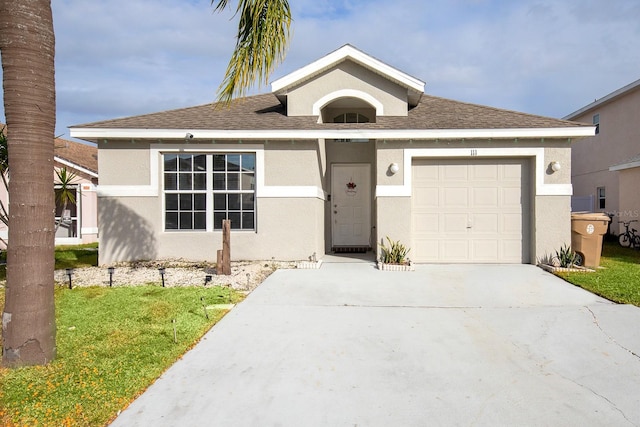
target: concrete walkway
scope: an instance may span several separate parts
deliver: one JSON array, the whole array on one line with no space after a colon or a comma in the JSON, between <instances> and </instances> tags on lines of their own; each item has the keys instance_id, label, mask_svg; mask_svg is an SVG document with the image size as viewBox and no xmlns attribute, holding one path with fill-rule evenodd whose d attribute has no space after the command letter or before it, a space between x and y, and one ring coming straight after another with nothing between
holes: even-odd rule
<instances>
[{"instance_id":1,"label":"concrete walkway","mask_svg":"<svg viewBox=\"0 0 640 427\"><path fill-rule=\"evenodd\" d=\"M525 265L419 265L415 272L380 272L370 263L324 263L320 270L278 270L212 329L198 345L171 368L111 424L115 426L409 426L441 425L640 426L640 308L616 305L566 283L536 267Z\"/></svg>"}]
</instances>

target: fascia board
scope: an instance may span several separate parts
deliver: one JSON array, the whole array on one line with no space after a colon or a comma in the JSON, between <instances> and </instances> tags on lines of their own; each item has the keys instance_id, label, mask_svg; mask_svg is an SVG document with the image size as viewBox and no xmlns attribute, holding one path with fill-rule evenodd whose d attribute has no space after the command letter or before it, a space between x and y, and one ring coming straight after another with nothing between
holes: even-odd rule
<instances>
[{"instance_id":1,"label":"fascia board","mask_svg":"<svg viewBox=\"0 0 640 427\"><path fill-rule=\"evenodd\" d=\"M345 59L350 58L361 64L393 79L412 89L420 92L424 92L425 83L382 62L356 49L351 46L347 45L295 71L272 82L272 92L277 92L302 80Z\"/></svg>"},{"instance_id":2,"label":"fascia board","mask_svg":"<svg viewBox=\"0 0 640 427\"><path fill-rule=\"evenodd\" d=\"M564 117L563 116L563 120L571 120L582 115L591 110L593 110L606 104L625 94L634 90L640 87L640 79L639 79L589 104Z\"/></svg>"},{"instance_id":3,"label":"fascia board","mask_svg":"<svg viewBox=\"0 0 640 427\"><path fill-rule=\"evenodd\" d=\"M612 166L609 169L609 171L618 171L640 167L640 160Z\"/></svg>"},{"instance_id":4,"label":"fascia board","mask_svg":"<svg viewBox=\"0 0 640 427\"><path fill-rule=\"evenodd\" d=\"M70 128L71 137L90 140L109 139L118 139L143 140L147 139L162 140L183 140L187 143L206 142L206 140L282 140L299 139L303 140L316 139L376 139L399 140L424 139L478 139L543 138L581 138L595 135L595 126L583 126L579 127L545 128L478 129L401 129L397 130L387 129L321 129L305 130L301 129L287 130L204 130L182 129L131 129L109 128ZM193 134L193 139L184 139L187 133Z\"/></svg>"}]
</instances>

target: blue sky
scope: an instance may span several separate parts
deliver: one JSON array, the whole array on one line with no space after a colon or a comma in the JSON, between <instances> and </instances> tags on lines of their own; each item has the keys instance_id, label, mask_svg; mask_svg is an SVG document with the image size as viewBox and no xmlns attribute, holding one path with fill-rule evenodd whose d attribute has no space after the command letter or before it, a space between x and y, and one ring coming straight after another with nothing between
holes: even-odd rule
<instances>
[{"instance_id":1,"label":"blue sky","mask_svg":"<svg viewBox=\"0 0 640 427\"><path fill-rule=\"evenodd\" d=\"M276 69L270 80L278 78L317 59L347 43L405 72L426 82L425 92L432 95L553 117L562 117L601 97L640 78L640 3L636 0L396 0L392 2L375 0L290 0L294 19L291 44L285 62ZM233 8L220 14L214 13L209 0L53 0L54 24L56 33L57 135L68 135L67 126L100 120L153 112L213 102L233 48L236 22L233 18ZM269 86L254 88L251 93L269 92Z\"/></svg>"}]
</instances>

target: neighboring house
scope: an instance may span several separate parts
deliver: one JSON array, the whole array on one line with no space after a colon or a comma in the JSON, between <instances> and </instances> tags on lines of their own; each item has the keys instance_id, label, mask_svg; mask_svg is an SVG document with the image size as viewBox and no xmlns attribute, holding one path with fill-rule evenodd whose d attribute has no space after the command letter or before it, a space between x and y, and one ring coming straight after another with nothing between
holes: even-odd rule
<instances>
[{"instance_id":1,"label":"neighboring house","mask_svg":"<svg viewBox=\"0 0 640 427\"><path fill-rule=\"evenodd\" d=\"M573 144L572 149L572 181L574 188L573 209L577 211L606 212L613 215L611 226L612 232L619 232L621 228L617 221L640 220L640 192L637 187L640 182L640 79L603 97L565 117L565 119L593 124L597 126L596 135Z\"/></svg>"},{"instance_id":2,"label":"neighboring house","mask_svg":"<svg viewBox=\"0 0 640 427\"><path fill-rule=\"evenodd\" d=\"M234 100L228 108L213 104L80 125L71 128L71 136L98 143L100 178L99 195L100 263L169 257L212 261L221 247L221 222L231 218L231 255L233 259L303 260L335 251L379 250L379 243L387 236L411 247L410 257L414 262L507 263L530 263L570 242L570 145L577 138L593 135L593 126L454 101L424 94L425 83L368 55L349 44L272 83L272 93Z\"/></svg>"},{"instance_id":3,"label":"neighboring house","mask_svg":"<svg viewBox=\"0 0 640 427\"><path fill-rule=\"evenodd\" d=\"M96 187L98 183L98 169L97 148L93 145L89 145L77 142L56 138L54 142L54 166L56 170L66 167L68 172L74 173L76 177L73 182L76 192L75 203L67 204L67 212L63 212L63 205L56 202L55 221L62 220L56 234L55 245L90 243L98 241L97 204L97 198ZM7 190L0 184L0 198L7 207L8 197ZM6 241L8 237L8 231L4 225L0 225L0 237ZM52 179L52 191L56 191L57 176L54 172Z\"/></svg>"}]
</instances>

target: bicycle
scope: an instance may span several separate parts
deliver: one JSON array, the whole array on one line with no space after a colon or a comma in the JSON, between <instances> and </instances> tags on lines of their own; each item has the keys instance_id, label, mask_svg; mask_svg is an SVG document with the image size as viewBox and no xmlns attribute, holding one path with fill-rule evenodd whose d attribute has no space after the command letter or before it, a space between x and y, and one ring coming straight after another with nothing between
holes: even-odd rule
<instances>
[{"instance_id":1,"label":"bicycle","mask_svg":"<svg viewBox=\"0 0 640 427\"><path fill-rule=\"evenodd\" d=\"M634 222L638 222L638 220L632 220L628 221L618 221L623 224L626 230L618 236L618 241L621 247L629 247L640 248L640 234L637 234L637 230L633 228L630 228L630 224Z\"/></svg>"}]
</instances>

